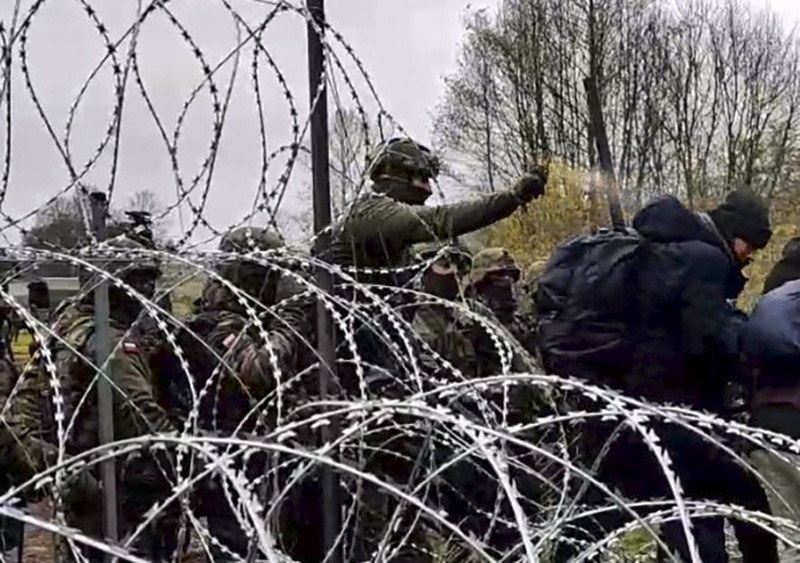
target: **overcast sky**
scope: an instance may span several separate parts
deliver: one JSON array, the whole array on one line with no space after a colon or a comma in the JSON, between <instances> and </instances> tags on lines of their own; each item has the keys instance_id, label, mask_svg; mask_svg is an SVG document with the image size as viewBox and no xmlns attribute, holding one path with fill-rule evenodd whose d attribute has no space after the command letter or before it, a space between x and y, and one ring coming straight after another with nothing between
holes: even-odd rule
<instances>
[{"instance_id":1,"label":"overcast sky","mask_svg":"<svg viewBox=\"0 0 800 563\"><path fill-rule=\"evenodd\" d=\"M430 138L431 116L443 93L443 77L454 70L466 10L499 5L497 0L327 0L328 20L346 39L369 74L382 106L412 135L427 142ZM62 147L79 173L94 156L110 125L115 100L111 64L105 64L87 86L76 112L67 144L65 131L69 110L106 51L101 35L77 1L47 0L32 19L26 48L33 90ZM202 80L201 66L178 28L163 12L148 19L136 38L141 77L159 120L153 118L131 70L127 83L113 199L120 204L137 189L152 189L166 203L176 202L176 179L159 126L172 138L181 109ZM261 176L259 117L252 80L253 42L248 41L241 53L207 199L202 196L208 176L203 177L190 199L214 228L225 230L253 207ZM69 172L32 99L21 72L19 37L15 43L11 94L12 151L10 185L1 210L15 218L33 211L70 183ZM259 89L262 96L268 154L293 141L290 115L294 104L301 127L305 122L308 108L305 26L298 14L280 13L268 24L264 39L271 57L292 94L290 104L265 56L259 56ZM234 19L220 0L173 0L167 5L213 67L233 52L236 44L249 36L244 29L238 37ZM191 104L180 131L178 147L179 176L185 187L192 183L211 145L213 104L205 87ZM122 37L137 14L134 0L91 0L108 33L115 41ZM84 180L105 190L112 178L113 143L105 148ZM340 44L334 50L340 55L362 103L372 112L379 104ZM275 3L234 0L232 4L248 26L258 26ZM768 3L790 23L798 20L797 0L784 0ZM223 103L235 62L231 58L214 75ZM267 190L275 186L284 168L285 151L270 162ZM191 226L192 213L184 205L183 222L173 213L172 228L179 235ZM6 30L12 25L14 1L0 2L0 17ZM354 103L340 75L335 82L345 106ZM306 173L294 174L291 186L295 191L308 180ZM0 154L5 154L6 126L0 124ZM131 41L124 41L117 52L123 64ZM35 2L23 0L18 23ZM311 205L290 195L288 202L295 208ZM5 119L5 99L0 104ZM761 7L767 2L752 0Z\"/></svg>"}]
</instances>

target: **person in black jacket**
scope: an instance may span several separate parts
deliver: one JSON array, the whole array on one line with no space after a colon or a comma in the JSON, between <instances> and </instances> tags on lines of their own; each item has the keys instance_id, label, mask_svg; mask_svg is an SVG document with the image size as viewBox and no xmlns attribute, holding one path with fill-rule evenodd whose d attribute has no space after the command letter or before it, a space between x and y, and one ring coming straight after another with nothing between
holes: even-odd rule
<instances>
[{"instance_id":1,"label":"person in black jacket","mask_svg":"<svg viewBox=\"0 0 800 563\"><path fill-rule=\"evenodd\" d=\"M731 192L721 205L707 213L692 212L672 196L656 198L634 217L633 226L643 238L642 247L631 274L637 311L633 317L626 357L620 357L614 386L628 395L657 403L683 404L697 410L724 414L724 393L733 373L737 373L738 335L742 320L730 303L741 291L746 281L741 271L756 250L765 247L771 236L768 212L760 198L745 189ZM728 455L690 431L665 421L650 423L668 453L688 500L708 499L768 512L766 497L753 476L740 469ZM673 497L662 468L638 435L628 432L615 441L598 471L600 480L616 486L629 498L644 500ZM703 561L727 562L722 518L693 519L694 533ZM776 540L770 534L741 522L734 523L745 561L777 561ZM610 435L607 423L591 423L584 429L584 461L591 463ZM662 525L662 536L668 546L686 560L691 560L681 522ZM607 522L574 522L578 532L574 539L587 539L619 525L619 514ZM576 549L565 542L557 551L557 560L568 561ZM566 372L587 373L586 366L571 366Z\"/></svg>"}]
</instances>

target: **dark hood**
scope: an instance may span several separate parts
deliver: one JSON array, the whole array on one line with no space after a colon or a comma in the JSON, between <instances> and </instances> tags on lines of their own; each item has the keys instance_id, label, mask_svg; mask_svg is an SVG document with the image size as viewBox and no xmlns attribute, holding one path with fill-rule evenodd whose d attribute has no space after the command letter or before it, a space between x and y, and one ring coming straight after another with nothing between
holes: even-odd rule
<instances>
[{"instance_id":1,"label":"dark hood","mask_svg":"<svg viewBox=\"0 0 800 563\"><path fill-rule=\"evenodd\" d=\"M635 215L632 225L643 237L652 242L663 243L702 242L718 248L729 260L730 270L726 292L731 299L740 293L747 281L736 261L730 248L710 217L704 214L694 212L685 207L676 197L667 195L654 199Z\"/></svg>"},{"instance_id":2,"label":"dark hood","mask_svg":"<svg viewBox=\"0 0 800 563\"><path fill-rule=\"evenodd\" d=\"M652 201L636 214L633 221L633 226L639 233L650 241L663 243L697 241L705 242L719 248L729 255L730 251L721 236L712 230L713 226L704 222L700 216L686 208L679 200L672 196L662 196Z\"/></svg>"}]
</instances>

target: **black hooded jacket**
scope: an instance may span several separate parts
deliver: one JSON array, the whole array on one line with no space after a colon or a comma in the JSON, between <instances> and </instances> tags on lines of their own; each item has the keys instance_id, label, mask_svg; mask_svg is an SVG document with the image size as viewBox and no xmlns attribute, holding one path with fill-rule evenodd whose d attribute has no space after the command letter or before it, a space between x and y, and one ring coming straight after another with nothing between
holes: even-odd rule
<instances>
[{"instance_id":1,"label":"black hooded jacket","mask_svg":"<svg viewBox=\"0 0 800 563\"><path fill-rule=\"evenodd\" d=\"M734 376L738 354L738 334L743 319L728 300L736 297L743 288L745 280L726 242L708 216L690 211L674 197L667 196L653 200L634 217L633 226L646 241L636 270L637 298L639 309L633 353L625 379L625 390L630 394L655 401L681 403L697 408L717 411L721 410L725 385Z\"/></svg>"}]
</instances>

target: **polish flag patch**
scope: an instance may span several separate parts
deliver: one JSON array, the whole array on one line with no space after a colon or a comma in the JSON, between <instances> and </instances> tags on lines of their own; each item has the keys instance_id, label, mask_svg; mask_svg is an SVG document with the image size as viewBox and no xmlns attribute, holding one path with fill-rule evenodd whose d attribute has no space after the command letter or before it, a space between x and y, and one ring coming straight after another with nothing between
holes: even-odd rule
<instances>
[{"instance_id":1,"label":"polish flag patch","mask_svg":"<svg viewBox=\"0 0 800 563\"><path fill-rule=\"evenodd\" d=\"M139 353L139 348L136 343L124 341L122 347L123 345L123 350L127 353Z\"/></svg>"},{"instance_id":2,"label":"polish flag patch","mask_svg":"<svg viewBox=\"0 0 800 563\"><path fill-rule=\"evenodd\" d=\"M223 346L228 349L230 349L236 339L236 335L232 333L231 332L223 341Z\"/></svg>"}]
</instances>

